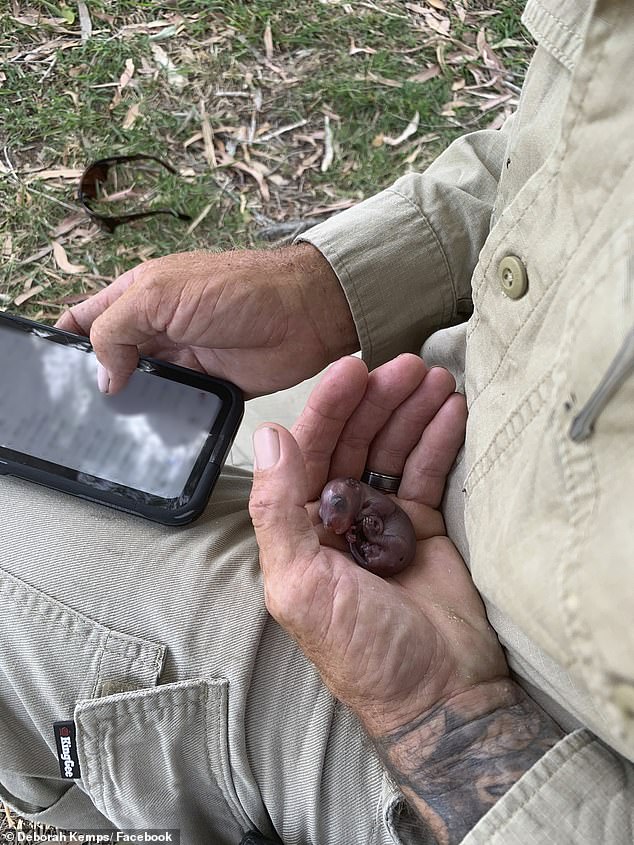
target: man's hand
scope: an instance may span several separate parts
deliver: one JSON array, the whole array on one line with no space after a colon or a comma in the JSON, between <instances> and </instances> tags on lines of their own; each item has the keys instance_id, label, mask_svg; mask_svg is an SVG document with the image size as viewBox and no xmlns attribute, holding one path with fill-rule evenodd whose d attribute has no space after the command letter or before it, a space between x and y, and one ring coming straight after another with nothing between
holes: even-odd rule
<instances>
[{"instance_id":1,"label":"man's hand","mask_svg":"<svg viewBox=\"0 0 634 845\"><path fill-rule=\"evenodd\" d=\"M457 690L507 674L506 663L465 565L445 533L443 520L438 510L448 472L463 440L466 415L464 397L453 393L454 381L444 369L427 372L421 359L408 354L373 372L369 378L363 364L354 357L342 360L327 372L295 427L295 439L279 425L260 428L255 437L257 467L250 506L259 546L268 607L273 616L296 638L309 658L317 665L331 691L357 713L371 735L382 735L403 725ZM404 476L396 501L411 518L418 541L415 562L398 575L384 581L354 563L344 543L319 528L316 508L321 488L332 475L359 477L365 462L374 470ZM379 455L390 448L390 467Z\"/></svg>"},{"instance_id":2,"label":"man's hand","mask_svg":"<svg viewBox=\"0 0 634 845\"><path fill-rule=\"evenodd\" d=\"M558 736L548 724L546 745L542 715L534 717L532 703L508 677L506 662L469 573L446 533L439 509L446 478L464 438L466 408L463 396L454 393L454 379L443 369L428 370L417 356L404 355L369 374L359 360L349 357L332 366L311 396L292 434L278 425L261 426L255 434L256 469L250 507L259 546L267 607L317 667L331 692L355 712L409 799L443 843L458 841L486 810ZM396 500L412 519L417 538L416 560L400 574L383 580L355 564L341 540L319 526L317 499L326 480L339 476L359 476L366 465L374 471L403 476ZM481 767L479 783L471 763L475 755Z\"/></svg>"},{"instance_id":3,"label":"man's hand","mask_svg":"<svg viewBox=\"0 0 634 845\"><path fill-rule=\"evenodd\" d=\"M315 374L335 359L358 348L358 340L347 301L335 274L320 253L308 243L279 250L214 253L196 252L171 255L144 263L127 272L98 294L68 310L58 321L57 327L90 337L102 368L100 386L112 394L120 391L135 368L140 354L161 358L235 382L249 397L289 387Z\"/></svg>"}]
</instances>

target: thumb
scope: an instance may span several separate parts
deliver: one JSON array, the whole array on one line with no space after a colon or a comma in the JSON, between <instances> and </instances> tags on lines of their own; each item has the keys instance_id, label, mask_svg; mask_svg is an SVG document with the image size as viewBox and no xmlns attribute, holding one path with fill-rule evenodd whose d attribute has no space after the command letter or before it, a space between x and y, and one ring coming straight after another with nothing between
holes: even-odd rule
<instances>
[{"instance_id":1,"label":"thumb","mask_svg":"<svg viewBox=\"0 0 634 845\"><path fill-rule=\"evenodd\" d=\"M301 576L301 572L319 551L319 541L306 510L308 482L302 454L297 443L289 432L281 426L267 423L256 430L253 437L255 459L254 478L249 505L249 509L260 551L260 561L267 590L267 603L279 585L281 589L290 574Z\"/></svg>"}]
</instances>

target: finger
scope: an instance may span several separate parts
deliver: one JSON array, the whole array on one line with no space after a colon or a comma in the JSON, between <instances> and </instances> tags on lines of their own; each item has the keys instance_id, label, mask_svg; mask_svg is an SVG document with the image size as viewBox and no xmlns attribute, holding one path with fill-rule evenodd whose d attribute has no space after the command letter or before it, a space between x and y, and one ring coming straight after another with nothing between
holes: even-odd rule
<instances>
[{"instance_id":1,"label":"finger","mask_svg":"<svg viewBox=\"0 0 634 845\"><path fill-rule=\"evenodd\" d=\"M398 407L374 439L369 450L366 464L369 469L384 474L400 476L410 453L418 442L424 430L447 399L455 389L455 381L452 375L443 368L436 367L428 371L419 387Z\"/></svg>"},{"instance_id":2,"label":"finger","mask_svg":"<svg viewBox=\"0 0 634 845\"><path fill-rule=\"evenodd\" d=\"M137 267L124 273L108 286L83 302L73 306L61 315L55 325L58 328L88 337L94 320L111 306L113 302L121 296L135 280Z\"/></svg>"},{"instance_id":3,"label":"finger","mask_svg":"<svg viewBox=\"0 0 634 845\"><path fill-rule=\"evenodd\" d=\"M138 346L151 339L155 332L131 331L136 321L141 321L142 309L134 308L134 296L131 292L132 286L138 279L141 269L146 267L147 263L138 266L122 274L110 285L94 296L75 306L60 317L55 325L61 329L90 337L94 349L99 362L98 375L99 388L104 392L113 394L119 392L125 385L138 363ZM135 339L124 342L129 336Z\"/></svg>"},{"instance_id":4,"label":"finger","mask_svg":"<svg viewBox=\"0 0 634 845\"><path fill-rule=\"evenodd\" d=\"M348 356L337 361L328 369L310 395L303 411L291 431L303 455L307 476L307 501L317 498L328 479L331 459L344 426L364 396L368 380L368 373L365 365L358 357Z\"/></svg>"},{"instance_id":5,"label":"finger","mask_svg":"<svg viewBox=\"0 0 634 845\"><path fill-rule=\"evenodd\" d=\"M418 388L427 372L425 365L420 357L412 354L403 354L370 372L366 393L344 427L331 463L330 477L345 476L360 477L366 464L368 451L374 438L397 408Z\"/></svg>"},{"instance_id":6,"label":"finger","mask_svg":"<svg viewBox=\"0 0 634 845\"><path fill-rule=\"evenodd\" d=\"M398 493L399 498L407 499L436 508L440 505L448 474L464 441L467 415L466 401L462 394L454 393L444 403L424 430L419 442L410 455L405 465Z\"/></svg>"},{"instance_id":7,"label":"finger","mask_svg":"<svg viewBox=\"0 0 634 845\"><path fill-rule=\"evenodd\" d=\"M289 576L301 578L302 568L308 566L319 551L319 543L305 507L307 492L307 479L300 449L290 433L281 426L268 423L257 428L253 436L254 456L254 478L249 504L249 508L260 552L260 558L267 594L267 607L277 619L275 603L279 588Z\"/></svg>"},{"instance_id":8,"label":"finger","mask_svg":"<svg viewBox=\"0 0 634 845\"><path fill-rule=\"evenodd\" d=\"M150 285L142 285L137 274L134 285L130 286L118 297L113 300L107 309L95 318L90 328L90 339L98 360L107 374L108 380L105 392L115 394L123 388L138 364L139 347L149 343L162 332L153 325L152 318L158 321L161 290L157 286L152 293ZM144 273L143 279L151 279ZM100 390L104 387L100 380Z\"/></svg>"}]
</instances>

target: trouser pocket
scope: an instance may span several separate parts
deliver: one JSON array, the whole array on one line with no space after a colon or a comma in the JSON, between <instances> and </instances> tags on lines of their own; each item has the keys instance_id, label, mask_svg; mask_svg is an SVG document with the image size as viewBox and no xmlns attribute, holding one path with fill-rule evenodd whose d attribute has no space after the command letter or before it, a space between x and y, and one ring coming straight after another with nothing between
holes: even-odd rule
<instances>
[{"instance_id":1,"label":"trouser pocket","mask_svg":"<svg viewBox=\"0 0 634 845\"><path fill-rule=\"evenodd\" d=\"M164 656L163 646L140 638L121 634L75 611L7 572L0 571L0 759L0 782L10 780L10 785L0 790L0 797L16 809L31 816L39 814L38 821L64 824L64 819L53 813L49 819L41 814L57 805L73 786L83 787L82 780L62 780L53 728L54 722L72 719L77 701L107 695L113 688L141 689L156 686ZM98 814L80 816L88 822L99 820ZM70 806L69 795L63 803Z\"/></svg>"},{"instance_id":2,"label":"trouser pocket","mask_svg":"<svg viewBox=\"0 0 634 845\"><path fill-rule=\"evenodd\" d=\"M193 844L235 845L252 824L240 806L231 777L227 735L228 681L222 677L178 682L150 689L112 695L106 698L79 702L75 711L78 750L84 783L99 810L119 828L180 828L182 843Z\"/></svg>"}]
</instances>

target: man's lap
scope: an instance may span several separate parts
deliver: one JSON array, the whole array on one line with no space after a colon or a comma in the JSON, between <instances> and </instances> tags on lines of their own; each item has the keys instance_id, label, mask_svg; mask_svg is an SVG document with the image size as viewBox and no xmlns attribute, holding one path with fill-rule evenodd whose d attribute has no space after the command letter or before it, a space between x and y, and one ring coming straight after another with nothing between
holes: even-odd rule
<instances>
[{"instance_id":1,"label":"man's lap","mask_svg":"<svg viewBox=\"0 0 634 845\"><path fill-rule=\"evenodd\" d=\"M253 826L270 835L275 828L285 842L392 841L380 818L388 807L397 804L371 747L352 716L335 703L297 647L265 612L255 539L246 509L251 476L231 469L225 472L204 515L190 527L168 528L7 478L0 483L0 529L4 541L0 581L3 646L0 669L1 732L0 783L5 783L5 799L19 811L34 811L40 795L42 809L56 793L64 801L38 820L70 825L73 793L66 793L54 752L53 721L76 719L83 787L102 814L119 827L182 826L185 841L239 842L242 831Z\"/></svg>"}]
</instances>

